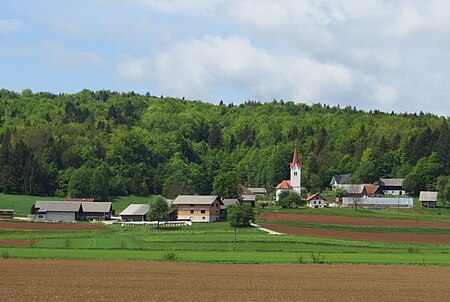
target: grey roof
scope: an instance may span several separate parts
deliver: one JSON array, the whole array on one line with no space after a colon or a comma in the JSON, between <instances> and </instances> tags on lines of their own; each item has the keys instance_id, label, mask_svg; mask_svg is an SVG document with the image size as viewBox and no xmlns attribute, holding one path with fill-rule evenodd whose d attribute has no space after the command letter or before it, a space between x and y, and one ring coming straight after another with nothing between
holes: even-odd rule
<instances>
[{"instance_id":1,"label":"grey roof","mask_svg":"<svg viewBox=\"0 0 450 302\"><path fill-rule=\"evenodd\" d=\"M363 193L364 189L364 185L362 184L342 184L344 185L339 185L338 188L340 188L344 190L348 193L353 194L359 194Z\"/></svg>"},{"instance_id":2,"label":"grey roof","mask_svg":"<svg viewBox=\"0 0 450 302\"><path fill-rule=\"evenodd\" d=\"M256 197L255 195L242 195L242 199L244 202L247 201L255 201Z\"/></svg>"},{"instance_id":3,"label":"grey roof","mask_svg":"<svg viewBox=\"0 0 450 302\"><path fill-rule=\"evenodd\" d=\"M184 204L194 204L198 205L211 204L216 200L220 201L221 204L223 204L221 200L219 199L217 195L179 195L172 203L173 205Z\"/></svg>"},{"instance_id":4,"label":"grey roof","mask_svg":"<svg viewBox=\"0 0 450 302\"><path fill-rule=\"evenodd\" d=\"M343 197L343 206L350 206L355 204L356 203L360 206L393 206L391 207L400 206L407 206L411 208L413 207L413 199L411 198L359 198L347 197Z\"/></svg>"},{"instance_id":5,"label":"grey roof","mask_svg":"<svg viewBox=\"0 0 450 302\"><path fill-rule=\"evenodd\" d=\"M351 172L346 174L337 175L333 176L333 177L330 183L330 185L333 181L333 179L335 180L337 184L345 184L352 176Z\"/></svg>"},{"instance_id":6,"label":"grey roof","mask_svg":"<svg viewBox=\"0 0 450 302\"><path fill-rule=\"evenodd\" d=\"M42 213L46 212L78 212L80 208L80 203L76 202L51 201L37 201L34 207L40 209L37 211Z\"/></svg>"},{"instance_id":7,"label":"grey roof","mask_svg":"<svg viewBox=\"0 0 450 302\"><path fill-rule=\"evenodd\" d=\"M403 183L404 179L396 178L380 178L379 181L379 185L382 186L403 186Z\"/></svg>"},{"instance_id":8,"label":"grey roof","mask_svg":"<svg viewBox=\"0 0 450 302\"><path fill-rule=\"evenodd\" d=\"M149 205L147 204L131 204L118 215L123 216L135 216L146 215L149 210Z\"/></svg>"},{"instance_id":9,"label":"grey roof","mask_svg":"<svg viewBox=\"0 0 450 302\"><path fill-rule=\"evenodd\" d=\"M267 192L266 188L255 188L249 187L248 189L255 194L267 194Z\"/></svg>"},{"instance_id":10,"label":"grey roof","mask_svg":"<svg viewBox=\"0 0 450 302\"><path fill-rule=\"evenodd\" d=\"M422 201L437 201L438 196L438 192L432 191L421 191L420 193L419 200Z\"/></svg>"},{"instance_id":11,"label":"grey roof","mask_svg":"<svg viewBox=\"0 0 450 302\"><path fill-rule=\"evenodd\" d=\"M237 199L223 199L222 201L225 206L231 205L234 204L239 204L239 200Z\"/></svg>"},{"instance_id":12,"label":"grey roof","mask_svg":"<svg viewBox=\"0 0 450 302\"><path fill-rule=\"evenodd\" d=\"M111 202L81 202L83 212L99 212L106 213L110 211L112 206Z\"/></svg>"},{"instance_id":13,"label":"grey roof","mask_svg":"<svg viewBox=\"0 0 450 302\"><path fill-rule=\"evenodd\" d=\"M76 202L54 201L36 201L35 207L39 213L50 212L78 212L82 206L83 212L101 212L105 213L110 211L112 205L111 202Z\"/></svg>"}]
</instances>

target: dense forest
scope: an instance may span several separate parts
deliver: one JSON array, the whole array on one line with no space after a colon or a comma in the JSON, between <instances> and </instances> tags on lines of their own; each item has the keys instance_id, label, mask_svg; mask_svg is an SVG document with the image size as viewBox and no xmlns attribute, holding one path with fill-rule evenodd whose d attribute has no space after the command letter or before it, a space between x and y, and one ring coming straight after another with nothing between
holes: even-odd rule
<instances>
[{"instance_id":1,"label":"dense forest","mask_svg":"<svg viewBox=\"0 0 450 302\"><path fill-rule=\"evenodd\" d=\"M214 105L207 103L139 94L84 90L75 94L34 93L28 88L20 93L0 89L0 192L81 197L91 196L102 199L112 196L131 194L139 195L158 194L173 197L181 193L222 193L237 183L244 183L273 190L278 182L289 177L289 167L294 145L298 147L300 160L303 165L303 186L310 192L325 189L333 175L352 172L354 182L376 182L379 177L406 177L408 190L416 192L425 189L436 189L438 177L450 175L450 135L448 119L430 114L385 113L378 111L364 112L352 107L332 107L319 104L309 105L275 100L264 104L252 100L240 105L224 104Z\"/></svg>"}]
</instances>

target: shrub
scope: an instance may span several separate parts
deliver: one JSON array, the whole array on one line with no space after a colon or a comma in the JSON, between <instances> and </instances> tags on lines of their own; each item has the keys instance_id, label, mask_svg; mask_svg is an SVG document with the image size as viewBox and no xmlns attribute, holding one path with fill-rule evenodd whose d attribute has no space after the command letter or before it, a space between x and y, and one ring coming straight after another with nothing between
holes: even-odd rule
<instances>
[{"instance_id":1,"label":"shrub","mask_svg":"<svg viewBox=\"0 0 450 302\"><path fill-rule=\"evenodd\" d=\"M10 253L6 251L2 251L0 255L1 258L6 259L7 259L11 257Z\"/></svg>"},{"instance_id":2,"label":"shrub","mask_svg":"<svg viewBox=\"0 0 450 302\"><path fill-rule=\"evenodd\" d=\"M173 261L173 262L181 260L181 259L176 253L174 249L170 248L168 250L167 248L162 256L161 260L164 261Z\"/></svg>"},{"instance_id":3,"label":"shrub","mask_svg":"<svg viewBox=\"0 0 450 302\"><path fill-rule=\"evenodd\" d=\"M417 253L418 251L418 249L414 247L408 247L407 250L408 253Z\"/></svg>"},{"instance_id":4,"label":"shrub","mask_svg":"<svg viewBox=\"0 0 450 302\"><path fill-rule=\"evenodd\" d=\"M230 205L227 209L227 217L230 222L231 226L236 227L249 227L251 221L254 221L255 217L254 209L250 206L244 205Z\"/></svg>"},{"instance_id":5,"label":"shrub","mask_svg":"<svg viewBox=\"0 0 450 302\"><path fill-rule=\"evenodd\" d=\"M297 192L291 191L284 191L280 193L279 200L278 199L277 205L282 207L283 208L289 208L297 206L303 205L301 197Z\"/></svg>"},{"instance_id":6,"label":"shrub","mask_svg":"<svg viewBox=\"0 0 450 302\"><path fill-rule=\"evenodd\" d=\"M298 256L297 254L297 263L299 264L303 264L303 257L300 253Z\"/></svg>"},{"instance_id":7,"label":"shrub","mask_svg":"<svg viewBox=\"0 0 450 302\"><path fill-rule=\"evenodd\" d=\"M325 262L325 255L321 255L320 253L311 253L311 256L313 263L318 264L324 264Z\"/></svg>"}]
</instances>

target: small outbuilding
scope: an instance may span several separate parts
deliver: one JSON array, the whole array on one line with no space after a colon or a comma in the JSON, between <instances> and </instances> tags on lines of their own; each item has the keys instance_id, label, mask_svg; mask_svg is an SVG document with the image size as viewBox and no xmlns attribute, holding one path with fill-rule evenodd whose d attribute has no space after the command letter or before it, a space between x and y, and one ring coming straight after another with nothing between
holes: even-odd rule
<instances>
[{"instance_id":1,"label":"small outbuilding","mask_svg":"<svg viewBox=\"0 0 450 302\"><path fill-rule=\"evenodd\" d=\"M308 206L312 208L323 208L325 205L325 199L317 193L310 196L306 199L307 205Z\"/></svg>"},{"instance_id":2,"label":"small outbuilding","mask_svg":"<svg viewBox=\"0 0 450 302\"><path fill-rule=\"evenodd\" d=\"M149 210L149 205L147 204L131 204L119 214L121 217L123 221L144 221L146 220L146 216Z\"/></svg>"},{"instance_id":3,"label":"small outbuilding","mask_svg":"<svg viewBox=\"0 0 450 302\"><path fill-rule=\"evenodd\" d=\"M1 218L6 219L12 219L14 216L14 209L0 209L0 220Z\"/></svg>"},{"instance_id":4,"label":"small outbuilding","mask_svg":"<svg viewBox=\"0 0 450 302\"><path fill-rule=\"evenodd\" d=\"M438 192L432 191L421 191L420 194L419 199L421 206L421 207L434 208L436 207L437 200L438 196Z\"/></svg>"}]
</instances>

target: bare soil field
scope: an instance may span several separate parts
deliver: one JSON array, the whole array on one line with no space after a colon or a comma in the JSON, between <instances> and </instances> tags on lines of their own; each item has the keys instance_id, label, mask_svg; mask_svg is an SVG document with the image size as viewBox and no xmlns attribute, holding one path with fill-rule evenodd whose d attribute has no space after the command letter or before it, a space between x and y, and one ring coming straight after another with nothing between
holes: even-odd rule
<instances>
[{"instance_id":1,"label":"bare soil field","mask_svg":"<svg viewBox=\"0 0 450 302\"><path fill-rule=\"evenodd\" d=\"M284 221L299 222L303 222L323 224L348 225L357 226L376 226L397 227L414 228L418 227L425 228L450 228L450 222L424 221L391 219L375 218L352 217L346 216L311 215L305 214L274 213L264 212L259 215L259 219Z\"/></svg>"},{"instance_id":2,"label":"bare soil field","mask_svg":"<svg viewBox=\"0 0 450 302\"><path fill-rule=\"evenodd\" d=\"M34 223L30 222L1 221L0 222L0 229L17 230L41 230L65 231L92 230L105 230L105 228L96 224L89 224L67 223L42 223L38 222Z\"/></svg>"},{"instance_id":3,"label":"bare soil field","mask_svg":"<svg viewBox=\"0 0 450 302\"><path fill-rule=\"evenodd\" d=\"M0 240L0 248L1 246L6 247L26 247L35 245L35 244L39 242L36 240Z\"/></svg>"},{"instance_id":4,"label":"bare soil field","mask_svg":"<svg viewBox=\"0 0 450 302\"><path fill-rule=\"evenodd\" d=\"M138 261L55 260L0 259L0 289L2 301L199 301L447 301L450 294L450 267L338 265L235 265ZM420 286L419 280L427 280L426 285Z\"/></svg>"},{"instance_id":5,"label":"bare soil field","mask_svg":"<svg viewBox=\"0 0 450 302\"><path fill-rule=\"evenodd\" d=\"M450 234L408 234L363 232L347 231L299 227L273 224L259 224L267 229L282 233L305 236L312 236L328 238L370 241L385 242L402 243L412 243L435 244L450 244Z\"/></svg>"}]
</instances>

